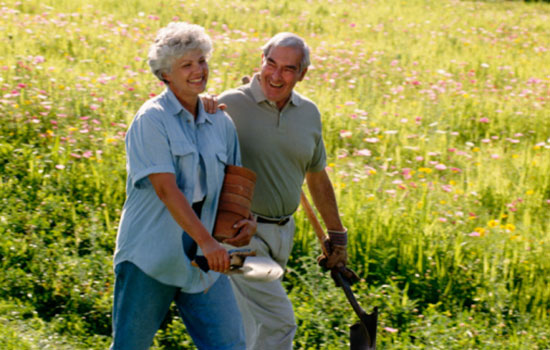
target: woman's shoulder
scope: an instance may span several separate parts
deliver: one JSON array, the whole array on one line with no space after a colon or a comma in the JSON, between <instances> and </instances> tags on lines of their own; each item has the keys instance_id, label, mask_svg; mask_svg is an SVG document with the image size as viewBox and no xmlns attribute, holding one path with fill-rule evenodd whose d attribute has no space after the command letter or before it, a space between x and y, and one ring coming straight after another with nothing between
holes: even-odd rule
<instances>
[{"instance_id":1,"label":"woman's shoulder","mask_svg":"<svg viewBox=\"0 0 550 350\"><path fill-rule=\"evenodd\" d=\"M215 126L225 130L228 129L234 130L235 128L234 124L232 120L228 114L224 111L219 109L214 113L212 114L208 114L208 115L212 122Z\"/></svg>"}]
</instances>

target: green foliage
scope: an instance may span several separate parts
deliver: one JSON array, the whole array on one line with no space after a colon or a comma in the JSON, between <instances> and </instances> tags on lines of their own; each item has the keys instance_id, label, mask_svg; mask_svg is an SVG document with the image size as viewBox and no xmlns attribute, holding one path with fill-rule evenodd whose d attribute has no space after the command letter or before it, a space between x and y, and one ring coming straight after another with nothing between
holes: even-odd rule
<instances>
[{"instance_id":1,"label":"green foliage","mask_svg":"<svg viewBox=\"0 0 550 350\"><path fill-rule=\"evenodd\" d=\"M129 121L143 102L164 89L147 68L146 51L157 29L174 19L205 25L214 42L208 92L217 93L240 84L241 77L256 72L260 62L260 46L273 34L284 29L303 35L312 48L312 68L296 89L316 101L322 113L329 174L333 180L344 224L350 229L350 263L364 280L353 288L361 305L368 310L380 308L379 349L545 349L549 347L550 264L546 257L550 244L550 154L548 14L548 4L515 2L399 1L221 1L7 0L0 9L0 88L0 337L4 349L106 349L109 343L113 276L111 262L125 186L124 136ZM295 349L341 349L347 347L349 326L357 321L343 294L315 264L318 246L303 213L298 211L295 246L284 282L295 307L298 330ZM154 349L194 348L174 309L155 338Z\"/></svg>"}]
</instances>

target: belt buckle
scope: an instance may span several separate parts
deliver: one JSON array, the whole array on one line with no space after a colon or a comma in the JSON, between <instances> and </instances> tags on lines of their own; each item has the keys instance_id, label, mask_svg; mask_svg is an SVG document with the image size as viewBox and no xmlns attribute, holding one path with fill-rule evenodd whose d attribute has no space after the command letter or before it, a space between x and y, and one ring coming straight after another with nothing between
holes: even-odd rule
<instances>
[{"instance_id":1,"label":"belt buckle","mask_svg":"<svg viewBox=\"0 0 550 350\"><path fill-rule=\"evenodd\" d=\"M277 225L282 226L286 224L290 219L291 218L288 217L284 218L280 220L277 222L276 223Z\"/></svg>"}]
</instances>

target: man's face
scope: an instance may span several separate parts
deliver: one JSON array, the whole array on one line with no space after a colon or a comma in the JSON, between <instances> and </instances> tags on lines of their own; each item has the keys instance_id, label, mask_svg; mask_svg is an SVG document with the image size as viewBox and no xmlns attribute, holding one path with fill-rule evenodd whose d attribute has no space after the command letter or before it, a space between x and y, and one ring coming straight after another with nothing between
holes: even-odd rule
<instances>
[{"instance_id":1,"label":"man's face","mask_svg":"<svg viewBox=\"0 0 550 350\"><path fill-rule=\"evenodd\" d=\"M289 99L293 89L297 82L302 80L307 70L306 68L300 73L300 62L302 58L302 54L299 49L291 47L272 47L267 56L262 56L262 65L260 75L260 84L263 92L268 100L275 103L279 109L282 109Z\"/></svg>"}]
</instances>

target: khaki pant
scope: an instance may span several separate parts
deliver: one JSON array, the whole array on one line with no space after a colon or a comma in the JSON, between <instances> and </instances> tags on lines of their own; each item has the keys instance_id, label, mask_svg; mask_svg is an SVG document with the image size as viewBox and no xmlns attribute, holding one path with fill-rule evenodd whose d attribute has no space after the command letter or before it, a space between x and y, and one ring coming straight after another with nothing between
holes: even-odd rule
<instances>
[{"instance_id":1,"label":"khaki pant","mask_svg":"<svg viewBox=\"0 0 550 350\"><path fill-rule=\"evenodd\" d=\"M247 350L291 350L294 336L297 328L291 303L281 283L281 279L270 282L256 282L248 281L237 275L232 275L231 281L242 316L245 329ZM294 219L292 217L287 224L281 226L273 224L258 223L256 233L247 247L256 251L257 256L267 256L271 258L284 268L287 262L292 249L295 227Z\"/></svg>"}]
</instances>

